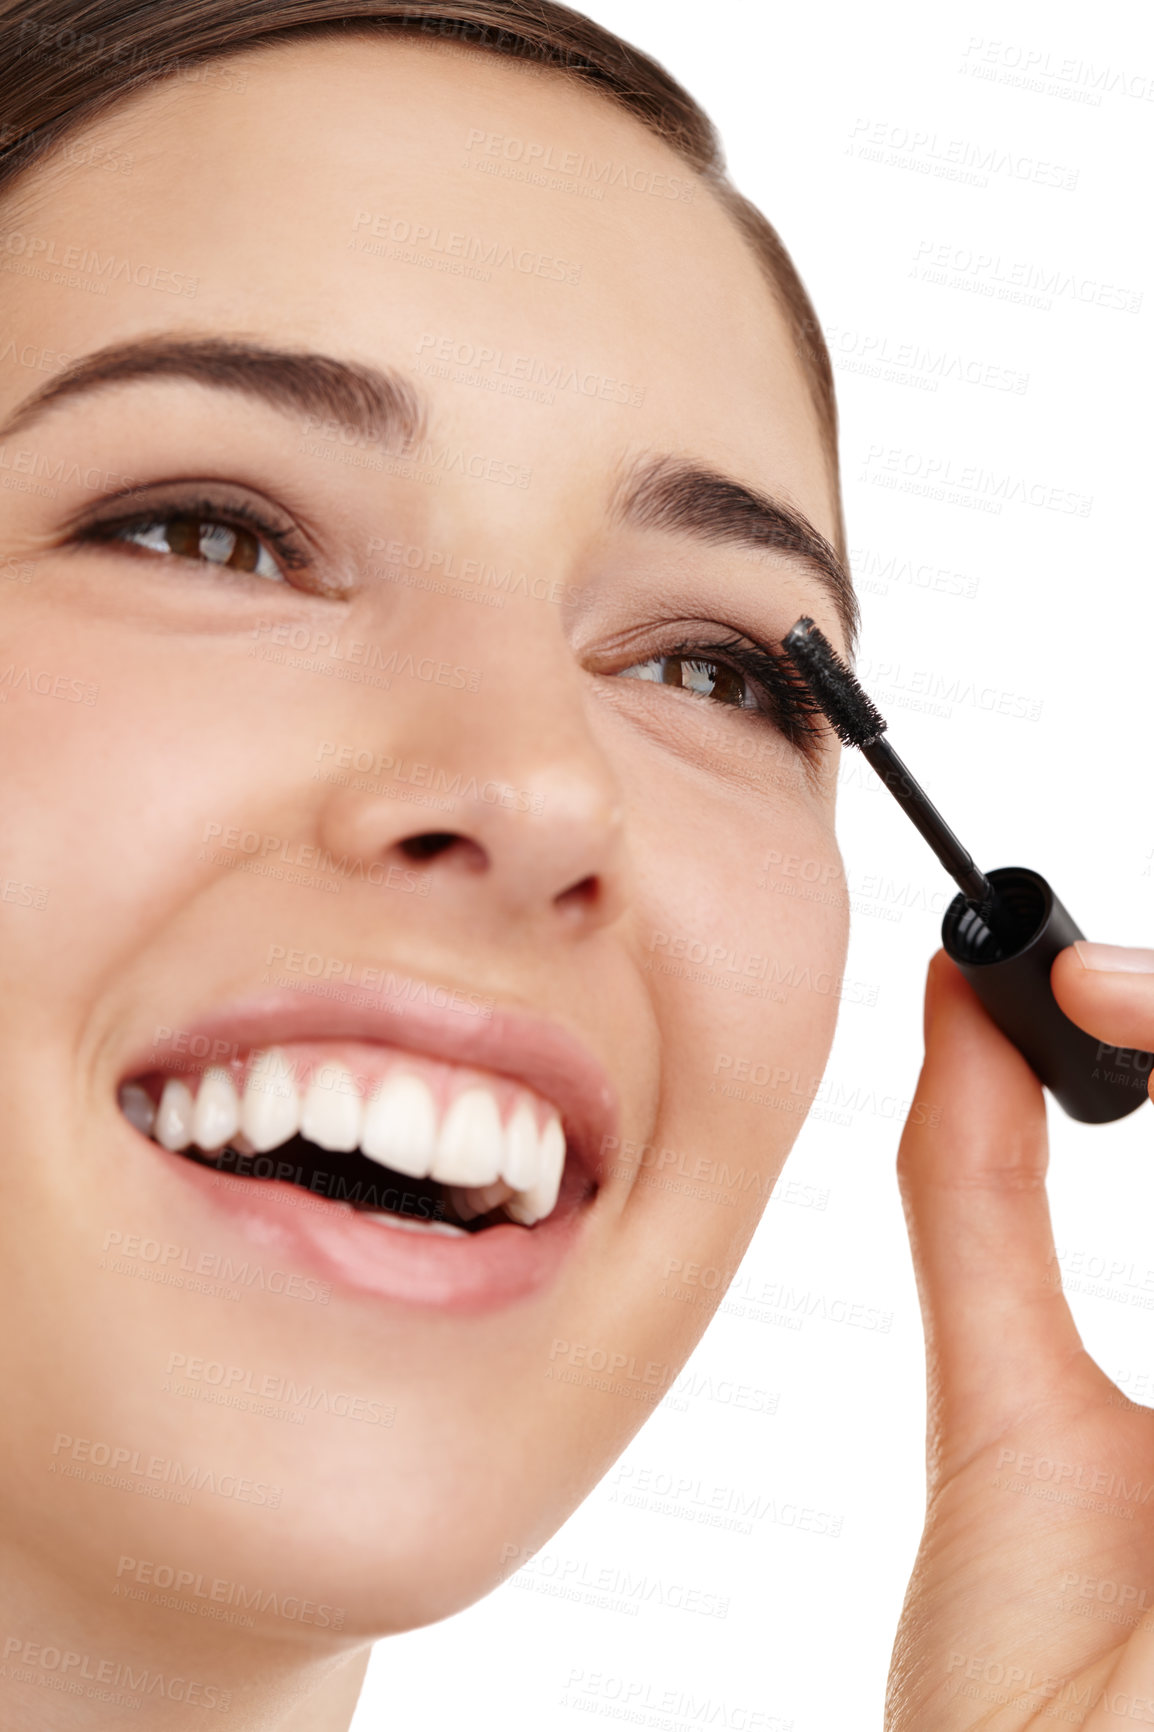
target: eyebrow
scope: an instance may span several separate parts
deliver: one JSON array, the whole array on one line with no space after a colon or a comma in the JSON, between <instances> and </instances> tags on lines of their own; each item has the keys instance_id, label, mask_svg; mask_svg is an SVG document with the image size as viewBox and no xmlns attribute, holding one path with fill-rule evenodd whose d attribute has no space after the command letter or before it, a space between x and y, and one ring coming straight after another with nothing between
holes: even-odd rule
<instances>
[{"instance_id":1,"label":"eyebrow","mask_svg":"<svg viewBox=\"0 0 1154 1732\"><path fill-rule=\"evenodd\" d=\"M338 422L369 438L403 449L425 436L425 400L400 372L344 360L317 352L281 350L245 340L214 337L173 337L164 334L107 345L69 366L25 399L0 431L0 440L23 430L57 404L110 385L155 378L180 378L257 398L282 413L300 413Z\"/></svg>"},{"instance_id":2,"label":"eyebrow","mask_svg":"<svg viewBox=\"0 0 1154 1732\"><path fill-rule=\"evenodd\" d=\"M110 344L74 362L24 399L0 430L0 442L23 430L57 405L108 386L145 379L180 378L262 401L281 413L299 413L337 422L401 455L427 437L428 401L402 372L311 351L284 350L241 338L157 335ZM849 571L832 545L803 514L777 499L691 460L665 455L638 457L619 478L610 500L610 516L616 523L694 537L706 543L735 545L794 557L817 579L834 606L852 658L859 627L859 607Z\"/></svg>"},{"instance_id":3,"label":"eyebrow","mask_svg":"<svg viewBox=\"0 0 1154 1732\"><path fill-rule=\"evenodd\" d=\"M613 498L612 515L621 524L691 536L710 544L742 545L758 551L780 553L796 559L817 579L836 611L852 659L860 625L859 605L849 570L833 546L803 514L779 500L693 461L666 455L648 455L638 459L620 479Z\"/></svg>"}]
</instances>

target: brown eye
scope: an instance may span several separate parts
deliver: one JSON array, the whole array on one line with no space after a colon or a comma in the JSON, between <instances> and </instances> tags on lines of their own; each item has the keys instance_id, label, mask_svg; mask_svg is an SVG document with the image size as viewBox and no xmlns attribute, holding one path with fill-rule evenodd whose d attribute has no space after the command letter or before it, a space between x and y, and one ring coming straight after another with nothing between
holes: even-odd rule
<instances>
[{"instance_id":1,"label":"brown eye","mask_svg":"<svg viewBox=\"0 0 1154 1732\"><path fill-rule=\"evenodd\" d=\"M275 581L284 581L283 575L272 554L255 533L245 527L209 517L175 514L113 526L106 537L152 550L254 574Z\"/></svg>"},{"instance_id":2,"label":"brown eye","mask_svg":"<svg viewBox=\"0 0 1154 1732\"><path fill-rule=\"evenodd\" d=\"M626 676L645 679L682 688L731 707L750 709L759 707L751 692L749 679L721 661L670 653L657 656L623 671Z\"/></svg>"}]
</instances>

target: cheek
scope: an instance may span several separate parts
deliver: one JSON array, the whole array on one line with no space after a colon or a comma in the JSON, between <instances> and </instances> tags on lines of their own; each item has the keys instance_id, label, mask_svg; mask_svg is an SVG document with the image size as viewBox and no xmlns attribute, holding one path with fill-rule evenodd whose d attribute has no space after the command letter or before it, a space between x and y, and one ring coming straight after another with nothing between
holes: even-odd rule
<instances>
[{"instance_id":1,"label":"cheek","mask_svg":"<svg viewBox=\"0 0 1154 1732\"><path fill-rule=\"evenodd\" d=\"M13 620L0 673L3 796L10 819L0 837L0 874L45 885L47 913L37 921L8 919L0 901L0 982L9 985L0 1013L17 1027L29 1010L28 979L36 980L35 1006L54 1016L83 1015L113 969L122 967L207 886L237 901L235 882L219 866L220 836L231 826L261 842L299 820L300 786L315 759L315 742L329 727L318 706L328 694L306 675L298 692L253 656L250 638L199 644L156 629L146 610L122 619L101 617L91 597L97 585L44 566ZM9 657L16 677L3 686Z\"/></svg>"},{"instance_id":2,"label":"cheek","mask_svg":"<svg viewBox=\"0 0 1154 1732\"><path fill-rule=\"evenodd\" d=\"M699 1265L712 1272L693 1296L703 1326L730 1281L818 1089L835 1030L848 934L848 904L830 800L799 792L790 798L766 789L763 799L716 800L649 856L637 926L640 967L660 1037L662 1082L656 1115L635 1140L632 1206L645 1216L649 1237L648 1290L665 1297L650 1313L657 1327L672 1327L669 1282L677 1263Z\"/></svg>"},{"instance_id":3,"label":"cheek","mask_svg":"<svg viewBox=\"0 0 1154 1732\"><path fill-rule=\"evenodd\" d=\"M682 796L676 816L644 837L644 888L635 915L640 964L662 1037L668 1086L677 1085L686 1105L706 1097L709 1083L744 1061L791 1055L798 1061L825 1047L836 1020L837 996L848 934L848 902L833 823L832 800L800 790L791 795L765 787L737 798L727 789L696 804Z\"/></svg>"},{"instance_id":4,"label":"cheek","mask_svg":"<svg viewBox=\"0 0 1154 1732\"><path fill-rule=\"evenodd\" d=\"M13 918L0 906L0 979L8 987L0 1014L18 1039L29 1013L53 1018L58 1041L63 1016L68 1027L90 1007L94 990L106 989L109 968L123 965L174 906L191 895L206 873L201 858L206 820L230 809L227 776L234 773L238 754L222 747L208 766L221 776L214 788L189 749L200 716L187 705L181 712L184 728L169 727L164 691L137 682L116 688L102 683L94 705L39 699L21 692L8 701L4 727L6 801L13 822L0 842L0 869L5 877L35 880L43 886L45 911L34 920ZM142 731L141 714L156 718Z\"/></svg>"}]
</instances>

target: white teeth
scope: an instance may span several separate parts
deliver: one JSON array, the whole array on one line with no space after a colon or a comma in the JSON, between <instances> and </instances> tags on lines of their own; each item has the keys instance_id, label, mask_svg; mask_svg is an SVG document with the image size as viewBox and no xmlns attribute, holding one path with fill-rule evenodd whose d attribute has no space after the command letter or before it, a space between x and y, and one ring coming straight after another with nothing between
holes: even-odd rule
<instances>
[{"instance_id":1,"label":"white teeth","mask_svg":"<svg viewBox=\"0 0 1154 1732\"><path fill-rule=\"evenodd\" d=\"M457 1215L464 1221L469 1221L502 1205L515 1194L514 1189L503 1181L499 1180L492 1184L482 1187L448 1187L447 1200Z\"/></svg>"},{"instance_id":2,"label":"white teeth","mask_svg":"<svg viewBox=\"0 0 1154 1732\"><path fill-rule=\"evenodd\" d=\"M489 1214L490 1209L496 1209L516 1195L512 1185L506 1185L503 1179L498 1179L494 1185L450 1185L448 1199L463 1221L472 1221L480 1214Z\"/></svg>"},{"instance_id":3,"label":"white teeth","mask_svg":"<svg viewBox=\"0 0 1154 1732\"><path fill-rule=\"evenodd\" d=\"M192 1094L186 1085L177 1078L169 1078L165 1083L157 1112L153 1133L162 1146L172 1151L183 1150L193 1141L193 1118L194 1104Z\"/></svg>"},{"instance_id":4,"label":"white teeth","mask_svg":"<svg viewBox=\"0 0 1154 1732\"><path fill-rule=\"evenodd\" d=\"M285 1054L276 1048L259 1053L250 1068L241 1108L241 1129L255 1152L262 1153L286 1141L300 1130L300 1098L292 1073L292 1068Z\"/></svg>"},{"instance_id":5,"label":"white teeth","mask_svg":"<svg viewBox=\"0 0 1154 1732\"><path fill-rule=\"evenodd\" d=\"M332 1063L323 1066L313 1076L305 1096L301 1113L301 1134L326 1150L347 1152L357 1148L361 1130L362 1100L353 1075L344 1064Z\"/></svg>"},{"instance_id":6,"label":"white teeth","mask_svg":"<svg viewBox=\"0 0 1154 1732\"><path fill-rule=\"evenodd\" d=\"M488 1186L470 1190L469 1196L481 1206L479 1212L483 1213L502 1205L516 1190L501 1179Z\"/></svg>"},{"instance_id":7,"label":"white teeth","mask_svg":"<svg viewBox=\"0 0 1154 1732\"><path fill-rule=\"evenodd\" d=\"M422 1221L392 1213L362 1211L360 1216L384 1226L422 1233L437 1233L447 1236L468 1236L464 1229L447 1222L436 1220L426 1220Z\"/></svg>"},{"instance_id":8,"label":"white teeth","mask_svg":"<svg viewBox=\"0 0 1154 1732\"><path fill-rule=\"evenodd\" d=\"M454 1100L443 1121L429 1176L444 1182L471 1187L491 1184L499 1176L504 1150L504 1138L497 1104L490 1090L480 1087L472 1087L465 1090Z\"/></svg>"},{"instance_id":9,"label":"white teeth","mask_svg":"<svg viewBox=\"0 0 1154 1732\"><path fill-rule=\"evenodd\" d=\"M121 1111L133 1126L147 1136L151 1135L156 1115L156 1108L146 1091L138 1084L128 1083L121 1086L119 1093L119 1103Z\"/></svg>"},{"instance_id":10,"label":"white teeth","mask_svg":"<svg viewBox=\"0 0 1154 1732\"><path fill-rule=\"evenodd\" d=\"M525 1225L531 1225L551 1212L556 1203L565 1160L566 1142L559 1118L554 1112L541 1135L539 1176L531 1186L522 1190L507 1204L508 1211L514 1220Z\"/></svg>"},{"instance_id":11,"label":"white teeth","mask_svg":"<svg viewBox=\"0 0 1154 1732\"><path fill-rule=\"evenodd\" d=\"M170 1150L181 1151L193 1144L212 1154L228 1144L246 1154L264 1154L299 1133L324 1150L350 1152L359 1148L366 1157L413 1179L432 1178L450 1187L449 1200L459 1219L469 1220L502 1208L521 1225L533 1225L556 1206L566 1153L565 1134L555 1108L539 1134L534 1100L522 1091L504 1127L496 1089L475 1082L458 1093L441 1116L430 1084L401 1063L390 1070L365 1101L354 1073L343 1063L329 1061L314 1069L302 1101L293 1063L283 1050L272 1047L253 1054L241 1100L232 1071L215 1065L204 1072L195 1097L186 1083L174 1077L165 1081L158 1108L141 1085L129 1082L120 1087L120 1106L131 1123ZM450 1222L411 1221L389 1213L379 1218L408 1230L461 1231Z\"/></svg>"},{"instance_id":12,"label":"white teeth","mask_svg":"<svg viewBox=\"0 0 1154 1732\"><path fill-rule=\"evenodd\" d=\"M428 1176L437 1140L437 1112L432 1092L423 1080L410 1073L395 1070L376 1091L365 1109L360 1146L365 1155L410 1177L421 1178Z\"/></svg>"},{"instance_id":13,"label":"white teeth","mask_svg":"<svg viewBox=\"0 0 1154 1732\"><path fill-rule=\"evenodd\" d=\"M229 1073L220 1067L210 1067L203 1075L196 1099L192 1124L193 1141L204 1151L220 1150L239 1127L240 1107L235 1085Z\"/></svg>"},{"instance_id":14,"label":"white teeth","mask_svg":"<svg viewBox=\"0 0 1154 1732\"><path fill-rule=\"evenodd\" d=\"M523 1100L518 1105L507 1127L505 1156L500 1169L502 1178L514 1191L525 1190L533 1183L538 1171L539 1140L535 1116L528 1102Z\"/></svg>"}]
</instances>

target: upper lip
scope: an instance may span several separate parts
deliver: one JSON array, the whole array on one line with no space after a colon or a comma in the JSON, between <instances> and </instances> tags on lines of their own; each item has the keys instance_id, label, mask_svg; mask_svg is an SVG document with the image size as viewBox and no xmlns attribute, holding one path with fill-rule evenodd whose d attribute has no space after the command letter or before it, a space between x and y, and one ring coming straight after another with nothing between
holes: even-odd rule
<instances>
[{"instance_id":1,"label":"upper lip","mask_svg":"<svg viewBox=\"0 0 1154 1732\"><path fill-rule=\"evenodd\" d=\"M514 1007L494 1004L490 1015L432 1004L411 1004L408 997L382 990L375 994L380 1004L347 1003L338 999L318 1000L290 987L274 989L235 999L207 1017L191 1020L180 1028L188 1053L211 1051L216 1040L243 1050L258 1050L290 1041L332 1038L373 1041L446 1061L488 1069L523 1083L558 1107L570 1152L598 1185L603 1181L618 1132L619 1107L616 1092L603 1065L576 1035L557 1023ZM158 1042L155 1036L122 1073L124 1080L157 1068ZM171 1064L172 1046L163 1049Z\"/></svg>"}]
</instances>

